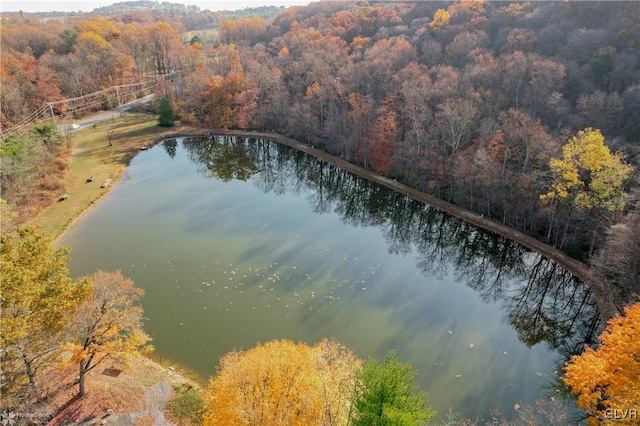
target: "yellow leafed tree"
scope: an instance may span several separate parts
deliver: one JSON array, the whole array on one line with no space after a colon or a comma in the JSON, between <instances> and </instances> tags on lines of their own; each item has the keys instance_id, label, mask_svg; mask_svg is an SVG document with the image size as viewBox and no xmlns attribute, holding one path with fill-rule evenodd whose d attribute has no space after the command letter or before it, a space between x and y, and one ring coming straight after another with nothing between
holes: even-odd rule
<instances>
[{"instance_id":1,"label":"yellow leafed tree","mask_svg":"<svg viewBox=\"0 0 640 426\"><path fill-rule=\"evenodd\" d=\"M206 395L208 404L204 419L204 425L239 425L336 425L347 424L351 408L351 393L355 386L355 368L361 361L346 347L336 342L324 339L313 347L300 343L296 344L288 340L272 341L246 351L231 352L221 359L217 376L210 381Z\"/></svg>"},{"instance_id":2,"label":"yellow leafed tree","mask_svg":"<svg viewBox=\"0 0 640 426\"><path fill-rule=\"evenodd\" d=\"M562 158L551 158L550 163L553 179L549 193L541 195L541 199L569 199L577 208L586 209L601 208L611 211L617 211L623 209L625 193L623 189L623 184L632 171L632 167L624 163L621 154L612 154L609 148L605 145L603 136L598 129L586 128L573 137L562 149Z\"/></svg>"},{"instance_id":3,"label":"yellow leafed tree","mask_svg":"<svg viewBox=\"0 0 640 426\"><path fill-rule=\"evenodd\" d=\"M429 24L431 28L436 28L443 27L449 24L450 18L450 13L443 9L439 9L435 12L433 21Z\"/></svg>"},{"instance_id":4,"label":"yellow leafed tree","mask_svg":"<svg viewBox=\"0 0 640 426\"><path fill-rule=\"evenodd\" d=\"M224 77L218 75L214 75L206 82L204 91L200 94L202 114L205 122L208 126L215 128L227 128L231 127L233 123L232 118L232 111L231 107L233 96L226 90Z\"/></svg>"},{"instance_id":5,"label":"yellow leafed tree","mask_svg":"<svg viewBox=\"0 0 640 426\"><path fill-rule=\"evenodd\" d=\"M637 424L640 420L640 302L625 309L625 316L617 316L610 320L601 337L600 346L596 349L586 346L584 353L572 357L565 367L565 384L570 387L573 394L578 396L578 405L590 415L589 424L598 424L616 419L618 424Z\"/></svg>"},{"instance_id":6,"label":"yellow leafed tree","mask_svg":"<svg viewBox=\"0 0 640 426\"><path fill-rule=\"evenodd\" d=\"M0 289L0 366L2 373L0 405L2 409L9 408L15 397L23 403L29 403L32 397L40 399L42 390L39 384L39 372L48 368L60 351L61 342L69 320L89 293L88 280L72 280L66 265L69 249L65 248L54 249L52 237L38 232L35 228L20 228L15 236L4 234L0 237Z\"/></svg>"}]
</instances>

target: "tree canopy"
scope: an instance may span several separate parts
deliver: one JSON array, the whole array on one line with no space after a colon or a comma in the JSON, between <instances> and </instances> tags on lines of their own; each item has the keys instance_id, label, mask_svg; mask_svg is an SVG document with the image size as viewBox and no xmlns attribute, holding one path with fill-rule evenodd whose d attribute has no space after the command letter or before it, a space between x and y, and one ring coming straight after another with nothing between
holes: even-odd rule
<instances>
[{"instance_id":1,"label":"tree canopy","mask_svg":"<svg viewBox=\"0 0 640 426\"><path fill-rule=\"evenodd\" d=\"M608 422L617 419L622 424L636 424L640 418L640 343L640 302L626 308L623 316L617 316L609 321L600 338L600 344L596 349L586 346L582 354L573 356L565 366L565 374L564 383L571 388L571 393L578 396L578 405L590 415L589 423L594 425Z\"/></svg>"},{"instance_id":2,"label":"tree canopy","mask_svg":"<svg viewBox=\"0 0 640 426\"><path fill-rule=\"evenodd\" d=\"M68 114L76 98L82 97L82 112L131 100L137 95L124 89L169 73L172 79L154 87L157 98L168 95L177 118L185 122L216 128L271 129L438 196L540 238L583 259L601 247L606 226L593 226L606 211L608 219L620 220L621 192L616 182L627 170L606 160L613 179L603 178L606 174L580 165L580 183L565 175L550 189L549 176L564 173L560 152L568 137L586 128L597 128L608 142L625 154L631 167L639 164L640 115L639 2L593 2L586 5L569 2L523 2L458 1L447 4L432 2L329 2L288 9L270 19L191 11L183 13L105 8L94 14L79 14L72 20L39 20L12 15L3 17L2 38L3 49L0 124L7 129L39 110L58 116ZM26 211L39 197L38 185L64 193L58 179L36 173L26 180L27 167L3 168L3 196L15 211ZM573 214L559 214L539 197L555 192L557 202L567 190ZM17 157L2 153L2 164L13 166ZM207 27L213 31L182 34L178 31ZM34 156L19 155L26 167ZM35 188L27 197L25 187Z\"/></svg>"},{"instance_id":3,"label":"tree canopy","mask_svg":"<svg viewBox=\"0 0 640 426\"><path fill-rule=\"evenodd\" d=\"M356 414L353 424L357 426L386 426L399 425L414 426L423 425L437 413L429 408L426 393L419 390L414 381L415 375L410 364L400 362L393 352L387 355L382 363L371 357L359 372L355 403L356 407Z\"/></svg>"},{"instance_id":4,"label":"tree canopy","mask_svg":"<svg viewBox=\"0 0 640 426\"><path fill-rule=\"evenodd\" d=\"M305 344L282 340L260 344L250 350L230 352L221 359L217 375L210 381L206 396L208 401L204 425L257 425L261 424L284 425L301 425L322 424L347 425L351 410L350 390L355 386L355 369L361 361L346 347L334 341L324 339L312 347Z\"/></svg>"},{"instance_id":5,"label":"tree canopy","mask_svg":"<svg viewBox=\"0 0 640 426\"><path fill-rule=\"evenodd\" d=\"M621 154L612 154L609 148L605 145L602 133L598 129L587 128L578 132L562 149L562 158L551 158L550 166L553 177L551 189L543 198L557 198L566 199L576 207L586 209L600 208L613 211L621 210L624 205L625 190L622 186L632 171L632 167L624 163Z\"/></svg>"},{"instance_id":6,"label":"tree canopy","mask_svg":"<svg viewBox=\"0 0 640 426\"><path fill-rule=\"evenodd\" d=\"M217 375L211 379L206 394L207 402L204 425L387 425L410 426L423 424L436 414L428 407L426 394L420 391L414 381L415 376L409 364L400 363L392 352L381 363L373 358L364 363L348 348L334 340L324 339L311 347L305 344L282 340L259 344L250 350L230 352L221 359Z\"/></svg>"},{"instance_id":7,"label":"tree canopy","mask_svg":"<svg viewBox=\"0 0 640 426\"><path fill-rule=\"evenodd\" d=\"M2 283L0 325L1 332L0 343L3 375L2 396L15 394L40 399L37 371L49 366L60 348L60 342L65 339L65 332L70 320L76 314L79 304L91 293L87 279L74 280L70 277L66 264L69 250L65 248L53 249L51 236L40 234L35 228L20 228L15 237L5 233L1 236L0 255L2 274Z\"/></svg>"},{"instance_id":8,"label":"tree canopy","mask_svg":"<svg viewBox=\"0 0 640 426\"><path fill-rule=\"evenodd\" d=\"M73 360L79 363L79 395L83 396L85 392L85 380L86 374L106 359L114 357L124 359L142 349L146 352L153 350L152 346L145 346L151 339L142 329L143 308L138 303L145 291L134 286L133 280L125 278L120 271L112 272L98 271L91 276L92 291L91 295L79 308L73 322L77 338L77 342L74 348Z\"/></svg>"}]
</instances>

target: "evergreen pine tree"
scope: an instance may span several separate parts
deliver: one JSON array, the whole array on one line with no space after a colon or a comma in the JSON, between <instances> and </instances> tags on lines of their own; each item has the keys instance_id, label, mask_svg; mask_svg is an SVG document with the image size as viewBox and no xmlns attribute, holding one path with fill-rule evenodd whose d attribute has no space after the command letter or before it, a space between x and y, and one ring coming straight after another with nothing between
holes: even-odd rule
<instances>
[{"instance_id":1,"label":"evergreen pine tree","mask_svg":"<svg viewBox=\"0 0 640 426\"><path fill-rule=\"evenodd\" d=\"M167 96L163 96L160 100L157 108L158 118L158 125L162 127L172 127L174 124L174 112L170 101Z\"/></svg>"}]
</instances>

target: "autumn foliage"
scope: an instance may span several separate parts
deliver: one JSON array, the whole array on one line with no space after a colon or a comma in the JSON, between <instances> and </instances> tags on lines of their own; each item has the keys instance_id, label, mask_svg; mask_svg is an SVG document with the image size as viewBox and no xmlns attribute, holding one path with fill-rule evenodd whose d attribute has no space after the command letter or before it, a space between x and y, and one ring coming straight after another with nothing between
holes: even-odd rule
<instances>
[{"instance_id":1,"label":"autumn foliage","mask_svg":"<svg viewBox=\"0 0 640 426\"><path fill-rule=\"evenodd\" d=\"M260 344L249 351L232 351L221 359L216 377L211 379L206 393L207 403L204 418L204 425L380 425L418 426L436 414L428 407L426 393L420 392L414 381L415 376L410 365L399 362L393 353L389 354L382 364L372 358L364 363L349 349L336 341L325 338L311 347L305 344L282 340Z\"/></svg>"},{"instance_id":2,"label":"autumn foliage","mask_svg":"<svg viewBox=\"0 0 640 426\"><path fill-rule=\"evenodd\" d=\"M110 87L152 81L177 69L183 77L156 86L157 95L168 96L177 118L212 128L271 129L423 190L535 236L582 258L601 247L607 251L593 262L611 280L624 284L625 298L637 293L637 228L640 193L633 184L634 166L640 163L640 37L640 8L636 2L475 2L324 2L289 9L273 18L224 19L208 10L161 15L149 10L109 16L90 14L50 20L29 14L2 15L0 70L0 127L4 130L21 122L47 103L75 98ZM337 343L321 342L312 348L280 341L284 357L272 355L278 344L269 343L250 351L232 353L222 360L219 377L212 381L210 422L229 422L259 415L262 394L276 418L299 422L339 423L353 403L343 398L354 379L348 365L358 361ZM23 266L11 264L11 256L3 254L3 288L3 350L10 355L18 392L37 390L36 376L28 368L41 366L39 355L63 327L81 300L60 264L66 252L44 253L33 248L29 256L54 259L32 268L57 267L63 279L50 281L47 270L35 279ZM60 123L40 125L4 138L0 146L3 228L13 227L65 192L64 178L71 144L57 133ZM601 404L614 404L624 380L602 381L580 394L595 415ZM594 378L613 361L596 354L623 350L604 337L602 347L584 353L583 377ZM91 364L97 355L128 346L116 339L92 355L93 346L77 347L75 360ZM255 371L277 381L278 389L248 384L229 371ZM108 277L116 289L136 300L141 296L123 276ZM109 336L131 336L129 343L146 341L144 335L133 331L140 322L130 317L130 324ZM254 402L241 412L222 397L244 400L237 389L248 391ZM105 98L78 113L112 107L124 99ZM88 328L96 317L96 299L82 306ZM213 40L180 32L206 26L216 34ZM291 396L294 409L279 405L278 394ZM66 105L62 104L51 115L64 116ZM120 304L138 316L139 306ZM611 370L611 379L626 370ZM94 339L89 330L84 335L86 342ZM568 380L577 377L568 366ZM2 240L8 254L11 241ZM45 333L49 341L34 340ZM323 393L313 387L324 382ZM229 388L228 394L212 391Z\"/></svg>"},{"instance_id":3,"label":"autumn foliage","mask_svg":"<svg viewBox=\"0 0 640 426\"><path fill-rule=\"evenodd\" d=\"M143 82L178 70L180 77L155 88L158 98L168 94L178 119L206 127L273 130L326 151L501 222L584 258L602 246L608 224L621 220L620 205L628 203L616 182L630 189L625 169L612 167L616 179L587 182L595 171L581 166L582 184L564 183L571 197L560 197L564 190L557 177L563 173L551 159L561 159L563 146L583 128L599 129L608 147L625 152L631 166L638 164L640 86L638 58L640 9L635 2L593 2L586 5L570 2L528 2L522 4L480 1L457 1L446 4L434 2L326 2L288 9L276 16L246 16L236 19L206 11L159 15L149 9L106 17L95 14L59 20L40 20L28 15L3 16L1 68L2 77L0 123L5 128L14 125L47 102L78 97L112 86ZM6 169L13 180L5 198L13 209L25 200L14 200L13 194L25 194L20 170ZM90 110L120 103L121 93L85 107ZM194 32L180 34L181 29L202 28L208 22L212 36ZM42 182L47 189L60 185L55 178ZM539 198L555 191L554 202ZM557 209L560 198L570 209Z\"/></svg>"},{"instance_id":4,"label":"autumn foliage","mask_svg":"<svg viewBox=\"0 0 640 426\"><path fill-rule=\"evenodd\" d=\"M14 236L5 232L0 239L0 265L2 269L0 324L0 358L2 373L0 408L12 410L19 405L27 406L41 402L58 383L44 383L43 377L51 378L61 374L58 369L65 364L65 358L78 370L79 397L84 395L86 374L107 359L125 360L142 349L152 350L146 343L151 339L142 330L142 308L137 302L144 292L118 271L114 273L99 271L91 276L72 279L67 268L69 248L53 248L53 237L39 233L35 228L19 228Z\"/></svg>"},{"instance_id":5,"label":"autumn foliage","mask_svg":"<svg viewBox=\"0 0 640 426\"><path fill-rule=\"evenodd\" d=\"M142 329L143 308L138 303L145 291L136 287L132 280L125 278L120 271L112 272L98 271L90 277L91 287L91 296L80 305L72 323L77 341L73 346L73 352L72 361L77 363L79 367L79 395L83 396L85 392L85 382L86 374L107 359L114 358L124 360L141 350L147 353L154 349L147 344L151 339Z\"/></svg>"},{"instance_id":6,"label":"autumn foliage","mask_svg":"<svg viewBox=\"0 0 640 426\"><path fill-rule=\"evenodd\" d=\"M0 306L0 342L2 377L0 389L4 408L19 400L27 404L42 397L43 388L40 380L42 371L50 368L62 349L60 343L67 337L66 330L70 320L76 313L80 304L89 294L90 288L86 279L74 280L70 277L66 264L69 250L65 248L53 249L52 237L40 234L33 228L22 228L17 231L17 235L3 234L0 240L0 264L2 271Z\"/></svg>"},{"instance_id":7,"label":"autumn foliage","mask_svg":"<svg viewBox=\"0 0 640 426\"><path fill-rule=\"evenodd\" d=\"M609 321L605 330L601 336L601 342L597 349L587 346L582 354L573 356L565 368L566 375L564 381L574 395L578 395L578 405L590 415L589 423L594 425L603 422L611 421L613 416L622 424L637 424L640 414L640 302L625 308L625 316L617 316ZM625 420L623 413L628 413Z\"/></svg>"},{"instance_id":8,"label":"autumn foliage","mask_svg":"<svg viewBox=\"0 0 640 426\"><path fill-rule=\"evenodd\" d=\"M563 148L562 158L551 158L550 167L554 177L551 189L543 198L552 198L569 199L576 207L586 209L601 208L614 211L623 209L625 194L623 184L632 171L632 167L624 163L621 153L613 154L605 144L603 134L597 129L588 128L578 132Z\"/></svg>"},{"instance_id":9,"label":"autumn foliage","mask_svg":"<svg viewBox=\"0 0 640 426\"><path fill-rule=\"evenodd\" d=\"M249 350L231 352L221 359L217 376L210 381L207 393L208 409L204 425L296 425L305 426L315 424L337 425L346 424L352 409L349 395L355 385L355 369L361 362L349 349L334 341L325 339L311 347L302 343L296 344L288 340L272 341Z\"/></svg>"}]
</instances>

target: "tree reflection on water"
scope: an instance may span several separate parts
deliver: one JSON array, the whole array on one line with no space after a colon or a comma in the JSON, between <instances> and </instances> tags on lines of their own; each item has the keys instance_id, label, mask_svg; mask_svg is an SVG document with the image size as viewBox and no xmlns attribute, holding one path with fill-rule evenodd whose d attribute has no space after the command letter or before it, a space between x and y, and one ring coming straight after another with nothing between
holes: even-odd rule
<instances>
[{"instance_id":1,"label":"tree reflection on water","mask_svg":"<svg viewBox=\"0 0 640 426\"><path fill-rule=\"evenodd\" d=\"M543 343L560 355L559 369L571 355L580 351L585 343L593 343L601 330L602 324L594 297L582 283L556 263L514 241L476 227L435 208L372 182L287 146L261 139L224 136L215 136L208 138L192 138L182 141L190 157L198 165L202 174L227 181L233 179L248 180L265 192L301 194L304 190L314 211L318 213L336 212L344 222L358 227L376 226L383 230L389 252L401 254L418 253L417 265L423 274L440 276L452 272L462 281L479 293L484 301L498 301L503 307L506 319L516 331L521 341L529 347ZM175 140L163 142L168 154L175 152Z\"/></svg>"}]
</instances>

